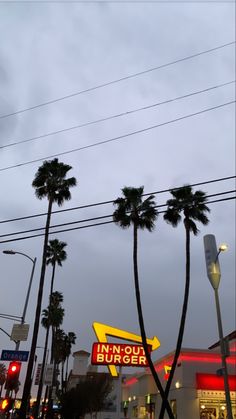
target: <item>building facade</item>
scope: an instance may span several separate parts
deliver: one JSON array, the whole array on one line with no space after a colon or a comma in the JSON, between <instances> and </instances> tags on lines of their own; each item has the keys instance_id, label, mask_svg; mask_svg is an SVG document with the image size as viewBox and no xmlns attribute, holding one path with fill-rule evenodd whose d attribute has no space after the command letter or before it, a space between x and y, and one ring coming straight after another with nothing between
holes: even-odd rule
<instances>
[{"instance_id":1,"label":"building facade","mask_svg":"<svg viewBox=\"0 0 236 419\"><path fill-rule=\"evenodd\" d=\"M176 418L181 419L227 419L227 414L224 387L224 380L222 375L221 362L221 357L219 347L219 342L210 348L205 350L193 349L182 349L180 355L170 391L169 398L172 409ZM130 419L157 419L161 408L161 398L157 391L154 381L148 369L146 371L129 377L123 385L123 403L126 417ZM233 418L236 419L236 337L234 332L231 336L232 338L229 343L230 354L227 358L231 402L233 413ZM163 387L165 387L169 369L173 359L174 353L170 353L155 362L155 368L161 381Z\"/></svg>"}]
</instances>

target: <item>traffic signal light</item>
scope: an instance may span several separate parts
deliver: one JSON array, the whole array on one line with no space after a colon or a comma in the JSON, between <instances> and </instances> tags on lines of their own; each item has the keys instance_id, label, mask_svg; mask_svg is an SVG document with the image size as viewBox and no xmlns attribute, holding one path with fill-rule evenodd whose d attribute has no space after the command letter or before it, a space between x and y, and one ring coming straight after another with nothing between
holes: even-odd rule
<instances>
[{"instance_id":1,"label":"traffic signal light","mask_svg":"<svg viewBox=\"0 0 236 419\"><path fill-rule=\"evenodd\" d=\"M0 403L0 411L3 412L9 412L13 407L14 400L11 398L7 397L7 398L2 399Z\"/></svg>"},{"instance_id":2,"label":"traffic signal light","mask_svg":"<svg viewBox=\"0 0 236 419\"><path fill-rule=\"evenodd\" d=\"M8 390L13 390L18 387L20 370L21 370L21 362L13 361L11 362L10 363L8 369L6 382L5 384L5 388Z\"/></svg>"}]
</instances>

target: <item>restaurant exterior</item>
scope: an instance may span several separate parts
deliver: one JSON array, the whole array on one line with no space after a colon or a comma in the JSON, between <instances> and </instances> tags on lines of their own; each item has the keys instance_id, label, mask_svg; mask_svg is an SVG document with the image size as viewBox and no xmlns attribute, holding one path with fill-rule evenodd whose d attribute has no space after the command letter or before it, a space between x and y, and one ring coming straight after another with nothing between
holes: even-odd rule
<instances>
[{"instance_id":1,"label":"restaurant exterior","mask_svg":"<svg viewBox=\"0 0 236 419\"><path fill-rule=\"evenodd\" d=\"M222 374L219 341L208 349L204 350L183 348L180 355L171 388L169 398L172 410L177 419L227 419L227 413L224 388L224 380ZM161 398L157 391L154 381L148 369L143 372L136 374L126 380L123 385L122 396L124 412L126 417L130 419L157 419L161 405ZM233 418L236 419L236 332L232 332L228 337L229 341L229 355L227 359L230 393L233 414ZM173 359L174 353L170 353L154 363L155 367L164 388L168 376L168 372Z\"/></svg>"}]
</instances>

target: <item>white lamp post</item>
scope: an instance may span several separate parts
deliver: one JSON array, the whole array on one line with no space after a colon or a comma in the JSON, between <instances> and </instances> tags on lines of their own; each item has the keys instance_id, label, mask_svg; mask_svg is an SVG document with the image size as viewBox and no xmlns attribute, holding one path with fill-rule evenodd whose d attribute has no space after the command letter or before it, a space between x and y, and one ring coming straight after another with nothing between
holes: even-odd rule
<instances>
[{"instance_id":1,"label":"white lamp post","mask_svg":"<svg viewBox=\"0 0 236 419\"><path fill-rule=\"evenodd\" d=\"M227 409L227 419L233 419L232 413L232 409L230 397L230 392L228 378L228 374L226 358L228 356L228 352L224 338L223 334L223 330L221 316L219 299L218 290L221 276L219 260L219 254L223 251L227 250L227 245L223 244L217 250L215 236L210 234L204 236L204 244L207 274L211 284L214 290L216 307L217 318L219 335L221 352L222 366L223 375L224 381L225 394Z\"/></svg>"},{"instance_id":2,"label":"white lamp post","mask_svg":"<svg viewBox=\"0 0 236 419\"><path fill-rule=\"evenodd\" d=\"M33 264L30 277L29 283L27 291L26 298L24 306L23 311L21 318L21 324L24 324L25 322L25 318L28 305L29 297L31 289L32 282L35 268L36 260L36 256L33 260L31 257L24 253L16 251L10 250L4 250L3 252L4 254L13 255L18 254L24 256L29 259L32 263ZM17 341L16 344L15 350L19 350L20 345L20 341Z\"/></svg>"}]
</instances>

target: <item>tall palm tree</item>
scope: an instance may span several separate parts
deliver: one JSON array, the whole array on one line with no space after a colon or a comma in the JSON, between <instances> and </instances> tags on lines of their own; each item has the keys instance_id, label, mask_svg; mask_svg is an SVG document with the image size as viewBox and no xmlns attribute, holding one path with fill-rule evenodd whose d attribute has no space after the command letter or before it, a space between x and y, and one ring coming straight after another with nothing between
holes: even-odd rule
<instances>
[{"instance_id":1,"label":"tall palm tree","mask_svg":"<svg viewBox=\"0 0 236 419\"><path fill-rule=\"evenodd\" d=\"M125 229L133 225L133 258L134 280L138 316L142 342L148 363L150 369L165 406L171 419L174 418L171 408L167 400L162 386L152 361L151 358L146 340L146 334L143 317L139 284L138 265L138 229L144 230L153 231L158 214L158 212L155 206L154 196L152 195L143 200L144 186L138 188L130 187L125 187L122 189L123 197L120 197L114 201L114 205L118 207L113 214L113 221L121 227Z\"/></svg>"},{"instance_id":2,"label":"tall palm tree","mask_svg":"<svg viewBox=\"0 0 236 419\"><path fill-rule=\"evenodd\" d=\"M46 416L47 419L51 419L54 417L53 412L53 403L52 392L53 388L55 388L57 392L58 388L57 376L58 366L59 364L62 360L62 348L64 340L65 334L65 333L62 329L56 328L53 338L53 366L52 383L50 387L49 386L48 403L48 407L47 411Z\"/></svg>"},{"instance_id":3,"label":"tall palm tree","mask_svg":"<svg viewBox=\"0 0 236 419\"><path fill-rule=\"evenodd\" d=\"M37 416L39 410L42 392L44 379L46 362L49 334L50 327L52 330L52 346L51 353L52 355L53 350L55 335L57 328L59 328L63 321L64 313L64 309L60 306L63 301L63 296L60 292L54 291L50 296L49 304L48 308L43 310L41 324L46 330L43 359L42 362L41 372L38 389L36 402L35 405L35 415ZM53 359L51 355L51 364Z\"/></svg>"},{"instance_id":4,"label":"tall palm tree","mask_svg":"<svg viewBox=\"0 0 236 419\"><path fill-rule=\"evenodd\" d=\"M206 204L206 196L204 192L200 191L193 192L191 186L186 185L178 189L175 189L171 191L173 198L167 201L167 210L164 215L164 220L166 221L174 227L178 226L183 216L183 222L185 230L186 244L185 243L186 261L185 284L184 298L183 301L182 312L177 340L175 353L165 390L165 394L168 399L170 388L180 353L183 339L188 303L190 283L190 237L191 233L196 236L199 231L196 225L195 221L199 222L204 225L208 224L209 220L206 213L211 211ZM165 407L162 403L159 419L164 418Z\"/></svg>"},{"instance_id":5,"label":"tall palm tree","mask_svg":"<svg viewBox=\"0 0 236 419\"><path fill-rule=\"evenodd\" d=\"M63 296L60 292L54 291L56 292L53 292L50 299L50 303L47 309L44 309L42 313L42 326L48 330L51 328L52 332L51 356L51 363L53 359L54 344L54 340L56 331L59 328L63 321L64 313L64 309L60 306L63 301Z\"/></svg>"},{"instance_id":6,"label":"tall palm tree","mask_svg":"<svg viewBox=\"0 0 236 419\"><path fill-rule=\"evenodd\" d=\"M62 364L61 369L61 383L62 393L63 393L67 383L68 375L68 364L69 358L71 354L72 345L75 344L76 338L76 336L74 332L68 332L68 334L65 334L62 346L62 353L61 360ZM64 366L66 362L66 366L65 381L64 378Z\"/></svg>"},{"instance_id":7,"label":"tall palm tree","mask_svg":"<svg viewBox=\"0 0 236 419\"><path fill-rule=\"evenodd\" d=\"M67 254L65 250L64 250L67 245L67 243L57 240L59 239L49 240L49 245L47 246L46 257L46 263L47 265L51 264L52 266L51 286L50 291L50 297L52 294L53 290L55 273L56 265L60 266L61 268L63 262L67 259Z\"/></svg>"},{"instance_id":8,"label":"tall palm tree","mask_svg":"<svg viewBox=\"0 0 236 419\"><path fill-rule=\"evenodd\" d=\"M57 158L56 158L50 161L46 161L39 167L32 184L35 189L36 196L40 199L47 198L48 202L48 207L45 230L40 278L34 325L33 334L30 353L26 376L22 398L20 413L20 419L25 419L29 397L30 397L31 381L31 375L33 368L36 347L40 320L41 308L44 284L46 265L46 258L50 223L53 203L57 203L61 207L65 200L70 200L71 198L70 188L76 186L76 180L74 177L68 178L66 177L72 166L59 162Z\"/></svg>"},{"instance_id":9,"label":"tall palm tree","mask_svg":"<svg viewBox=\"0 0 236 419\"><path fill-rule=\"evenodd\" d=\"M53 294L53 290L55 274L56 267L57 265L61 267L63 262L67 259L67 254L65 248L68 244L57 239L52 239L54 240L49 240L49 244L47 245L46 256L46 265L52 264L52 271L50 288L49 303L49 307L52 302L52 295L54 299L56 298L55 293ZM46 332L43 357L42 363L41 374L40 378L39 383L35 408L36 413L38 413L40 405L41 396L42 394L44 373L47 353L49 336L50 328L51 325L49 320L48 324L42 324L46 328ZM53 350L51 350L51 364L52 362L52 356ZM52 339L52 343L51 347L53 347L53 336ZM63 296L62 298L61 303L63 300ZM54 304L55 306L55 301ZM50 311L50 306L49 309Z\"/></svg>"}]
</instances>

